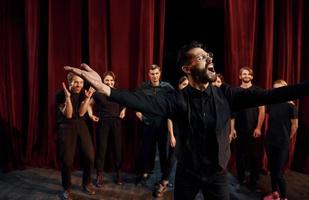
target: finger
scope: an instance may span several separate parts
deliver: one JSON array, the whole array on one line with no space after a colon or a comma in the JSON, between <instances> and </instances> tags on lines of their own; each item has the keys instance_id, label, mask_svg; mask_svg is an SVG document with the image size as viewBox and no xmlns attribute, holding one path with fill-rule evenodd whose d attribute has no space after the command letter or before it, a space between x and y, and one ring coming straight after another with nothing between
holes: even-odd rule
<instances>
[{"instance_id":1,"label":"finger","mask_svg":"<svg viewBox=\"0 0 309 200\"><path fill-rule=\"evenodd\" d=\"M89 88L90 93L91 92L95 92L95 90L91 85Z\"/></svg>"},{"instance_id":2,"label":"finger","mask_svg":"<svg viewBox=\"0 0 309 200\"><path fill-rule=\"evenodd\" d=\"M82 70L77 68L68 66L64 66L64 69L68 71L72 72L80 76L82 75Z\"/></svg>"},{"instance_id":3,"label":"finger","mask_svg":"<svg viewBox=\"0 0 309 200\"><path fill-rule=\"evenodd\" d=\"M66 90L67 90L66 86L64 82L62 82L63 89Z\"/></svg>"},{"instance_id":4,"label":"finger","mask_svg":"<svg viewBox=\"0 0 309 200\"><path fill-rule=\"evenodd\" d=\"M82 62L81 67L87 71L89 71L89 72L94 70L90 67L90 66L85 63L83 63Z\"/></svg>"}]
</instances>

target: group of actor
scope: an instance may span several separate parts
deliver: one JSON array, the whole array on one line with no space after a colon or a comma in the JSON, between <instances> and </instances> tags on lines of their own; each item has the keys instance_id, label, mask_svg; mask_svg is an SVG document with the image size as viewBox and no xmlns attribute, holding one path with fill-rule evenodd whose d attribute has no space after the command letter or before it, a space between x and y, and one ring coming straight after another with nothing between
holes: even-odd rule
<instances>
[{"instance_id":1,"label":"group of actor","mask_svg":"<svg viewBox=\"0 0 309 200\"><path fill-rule=\"evenodd\" d=\"M212 78L213 67L212 58L198 46L188 51L193 54L197 51L195 57L185 63L182 68L186 75L179 80L178 92L168 83L161 80L161 69L157 64L150 65L148 73L149 79L141 84L133 96L127 92L128 99L115 89L116 77L113 72L107 71L102 77L102 82L109 87L108 92L95 91L91 86L88 90L84 89L84 80L76 71L69 69L75 73L69 72L67 76L67 84L62 82L63 90L56 94L57 114L57 121L59 133L58 142L58 150L61 167L62 185L64 190L62 194L62 199L73 199L71 191L71 173L76 145L79 145L83 154L82 163L83 172L82 181L83 190L90 195L96 194L96 189L92 186L91 174L94 163L97 174L95 184L100 189L103 185L103 171L106 155L107 144L110 140L115 154L116 178L115 182L120 185L124 183L121 170L122 159L121 124L126 112L126 103L130 107L141 108L141 110L136 109L136 115L143 125L142 166L139 183L145 184L149 178L154 168L157 145L158 148L162 177L154 189L154 197L160 197L167 191L171 174L176 162L176 154L180 164L177 168L175 198L180 199L194 196L197 191L179 189L193 186L196 188L200 187L198 180L202 183L209 181L195 175L200 173L202 177L210 177L215 176L219 179L210 179L218 183L218 188L223 189L214 194L202 185L203 195L218 195L216 199L228 199L227 194L225 167L229 157L222 151L230 146L224 144L235 140L237 175L239 183L247 185L252 190L258 190L257 183L260 171L258 143L261 136L265 112L269 114L269 126L265 137L268 160L271 177L273 199L286 199L286 187L283 175L283 168L288 156L289 139L295 136L297 128L297 112L295 104L290 101L266 106L251 107L256 100L251 97L263 96L266 103L273 101L269 95L260 88L252 84L253 72L251 68L245 67L240 69L239 77L241 84L239 88L232 90L225 85L223 77L219 75ZM229 109L225 101L218 100L222 107L217 107L217 99L222 98L218 92L221 86L223 91L232 91L236 94L225 92L225 94L238 111L225 116L226 112L220 112ZM204 81L198 71L194 71L194 62L206 62L211 77ZM96 133L96 149L94 150L93 142L85 120L87 116L97 124ZM213 83L206 90L200 89L194 83L200 82L205 85L207 81ZM284 80L279 80L274 82L274 89L288 85ZM174 109L172 113L182 112L182 110L176 110L177 106L186 111L177 116L168 115L169 109ZM86 80L98 88L99 80ZM144 107L133 100L144 102L144 96L148 107ZM184 123L173 124L174 120L189 123L186 128ZM228 125L215 123L216 121L229 121ZM124 104L113 102L113 98L118 100ZM180 91L189 84L188 88L184 92ZM248 102L240 97L249 97ZM174 147L181 145L176 152ZM243 103L245 109L239 109ZM156 101L165 104L160 106ZM115 96L107 97L115 92ZM231 100L238 98L239 102ZM223 129L216 129L217 125ZM193 162L186 162L189 158ZM187 197L181 196L183 192ZM204 53L200 55L198 51Z\"/></svg>"}]
</instances>

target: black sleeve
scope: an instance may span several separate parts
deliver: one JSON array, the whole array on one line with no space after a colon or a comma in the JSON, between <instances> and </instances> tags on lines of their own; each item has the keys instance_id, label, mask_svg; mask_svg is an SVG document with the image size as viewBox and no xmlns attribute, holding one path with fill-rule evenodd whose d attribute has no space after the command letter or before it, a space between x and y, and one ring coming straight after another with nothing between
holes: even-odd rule
<instances>
[{"instance_id":1,"label":"black sleeve","mask_svg":"<svg viewBox=\"0 0 309 200\"><path fill-rule=\"evenodd\" d=\"M115 101L121 105L125 106L125 107L140 111L140 112L151 113L155 115L163 116L167 117L172 115L172 113L174 113L176 105L177 99L177 95L176 91L172 91L168 93L169 94L163 96L163 95L154 96L144 95L138 92L130 92L125 90L121 90L113 89L112 88L110 98L114 101Z\"/></svg>"},{"instance_id":2,"label":"black sleeve","mask_svg":"<svg viewBox=\"0 0 309 200\"><path fill-rule=\"evenodd\" d=\"M309 81L303 83L267 90L259 88L249 89L236 88L232 88L228 86L224 86L224 91L226 96L230 103L232 110L238 110L246 108L255 107L259 106L285 102L299 98L305 96L309 94Z\"/></svg>"},{"instance_id":3,"label":"black sleeve","mask_svg":"<svg viewBox=\"0 0 309 200\"><path fill-rule=\"evenodd\" d=\"M56 105L58 108L59 105L64 103L65 101L65 95L63 90L58 92L57 91L55 98Z\"/></svg>"}]
</instances>

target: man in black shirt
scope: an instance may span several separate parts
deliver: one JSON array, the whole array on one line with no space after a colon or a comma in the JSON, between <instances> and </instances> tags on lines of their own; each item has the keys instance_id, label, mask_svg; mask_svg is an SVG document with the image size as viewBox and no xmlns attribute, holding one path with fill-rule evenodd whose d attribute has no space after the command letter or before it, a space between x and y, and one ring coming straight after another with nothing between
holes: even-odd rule
<instances>
[{"instance_id":1,"label":"man in black shirt","mask_svg":"<svg viewBox=\"0 0 309 200\"><path fill-rule=\"evenodd\" d=\"M177 200L182 199L188 200L193 199L201 188L205 199L228 200L229 198L228 185L226 167L230 154L228 132L229 134L229 120L231 117L231 112L244 108L284 101L309 94L309 83L289 86L271 90L246 90L239 88L233 88L226 84L224 84L219 88L209 84L217 78L214 69L212 61L211 54L205 51L200 43L193 42L181 48L180 55L180 62L182 69L188 77L190 85L180 91L175 90L164 96L150 97L127 91L112 89L103 84L98 74L85 64L82 64L83 70L76 68L65 66L65 69L80 75L86 79L100 92L110 97L110 98L127 107L146 112L169 117L178 128L179 132L177 136L176 154L178 162L175 180L174 198Z\"/></svg>"},{"instance_id":2,"label":"man in black shirt","mask_svg":"<svg viewBox=\"0 0 309 200\"><path fill-rule=\"evenodd\" d=\"M57 109L58 137L58 152L61 165L62 184L64 191L62 195L62 199L72 200L71 190L70 192L71 184L71 172L73 165L75 149L78 139L80 140L80 145L84 155L82 166L83 166L83 180L82 184L84 190L87 194L94 195L95 191L91 184L91 171L94 160L94 152L91 137L83 116L88 108L90 98L94 90L90 88L86 93L83 89L84 82L82 78L70 72L67 76L69 87L68 89L63 82L63 90L57 93L56 98Z\"/></svg>"},{"instance_id":3,"label":"man in black shirt","mask_svg":"<svg viewBox=\"0 0 309 200\"><path fill-rule=\"evenodd\" d=\"M261 130L265 116L265 106L261 106L257 107L247 108L240 111L235 114L235 127L237 135L236 142L236 158L237 174L240 185L247 182L245 175L247 169L250 173L249 184L249 188L253 190L257 189L256 186L259 177L260 167L260 150L261 144L259 139L261 135ZM253 70L248 67L241 67L239 74L239 78L241 81L240 87L247 90L256 90L258 87L252 84L253 76Z\"/></svg>"},{"instance_id":4,"label":"man in black shirt","mask_svg":"<svg viewBox=\"0 0 309 200\"><path fill-rule=\"evenodd\" d=\"M167 118L160 116L147 113L136 112L136 116L139 118L143 125L143 139L142 154L143 162L141 180L143 184L149 177L149 173L153 170L155 162L156 148L158 143L158 148L160 163L160 167L162 174L162 178L161 182L164 180L168 180L170 171L167 164L167 137L168 133L167 126ZM174 89L169 83L161 80L161 68L157 65L153 64L150 65L148 73L149 79L141 84L137 91L139 93L146 96L153 96L153 97L167 94ZM164 184L167 185L167 182Z\"/></svg>"}]
</instances>

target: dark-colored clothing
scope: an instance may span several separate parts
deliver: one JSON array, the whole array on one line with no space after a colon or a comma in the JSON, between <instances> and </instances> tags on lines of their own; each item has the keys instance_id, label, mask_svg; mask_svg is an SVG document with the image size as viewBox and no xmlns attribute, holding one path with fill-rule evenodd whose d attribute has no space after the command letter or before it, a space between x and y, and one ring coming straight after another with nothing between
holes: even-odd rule
<instances>
[{"instance_id":1,"label":"dark-colored clothing","mask_svg":"<svg viewBox=\"0 0 309 200\"><path fill-rule=\"evenodd\" d=\"M286 183L284 178L283 173L284 166L287 160L288 156L289 147L285 146L279 147L268 144L266 147L266 149L270 173L272 190L273 192L278 191L280 194L281 199L286 197Z\"/></svg>"},{"instance_id":2,"label":"dark-colored clothing","mask_svg":"<svg viewBox=\"0 0 309 200\"><path fill-rule=\"evenodd\" d=\"M255 129L257 125L258 121L258 117L259 111L258 107L254 107L252 108L247 108L236 112L235 123L235 128L237 132L237 137L253 137L253 132ZM252 87L247 88L247 90L255 90L259 88L255 86L250 86Z\"/></svg>"},{"instance_id":3,"label":"dark-colored clothing","mask_svg":"<svg viewBox=\"0 0 309 200\"><path fill-rule=\"evenodd\" d=\"M281 146L287 146L289 145L290 137L291 123L291 119L296 119L298 114L295 106L294 104L285 102L286 103L276 104L270 105L266 107L266 111L269 115L269 123L268 132L266 136L266 139L267 143L276 146L280 147Z\"/></svg>"},{"instance_id":4,"label":"dark-colored clothing","mask_svg":"<svg viewBox=\"0 0 309 200\"><path fill-rule=\"evenodd\" d=\"M59 105L64 103L65 99L64 92L62 91L56 94L57 113L58 131L59 132L58 139L58 154L61 164L62 185L65 190L69 189L71 185L71 170L72 170L76 146L77 142L84 156L82 160L83 172L83 178L82 185L88 185L91 181L91 170L93 166L94 158L94 153L93 146L90 134L87 126L83 118L79 117L78 113L80 104L84 98L84 95L71 93L71 100L73 107L73 115L72 119L67 119L62 113L59 109Z\"/></svg>"},{"instance_id":5,"label":"dark-colored clothing","mask_svg":"<svg viewBox=\"0 0 309 200\"><path fill-rule=\"evenodd\" d=\"M235 123L235 128L237 133L236 144L236 159L237 175L240 182L243 182L245 179L245 174L246 170L250 170L250 184L255 185L259 178L260 166L260 148L261 144L259 138L254 138L253 135L254 131L257 126L258 122L259 108L257 107L253 107L251 108L247 108L236 112ZM253 86L245 89L247 90L259 90L259 88L253 85Z\"/></svg>"},{"instance_id":6,"label":"dark-colored clothing","mask_svg":"<svg viewBox=\"0 0 309 200\"><path fill-rule=\"evenodd\" d=\"M96 130L96 139L97 143L96 158L96 167L97 171L102 172L104 168L105 161L106 155L106 150L108 145L108 141L112 142L112 149L115 154L115 161L116 169L119 170L121 169L122 159L122 138L121 125L122 123L120 118L104 118L97 123L99 123Z\"/></svg>"},{"instance_id":7,"label":"dark-colored clothing","mask_svg":"<svg viewBox=\"0 0 309 200\"><path fill-rule=\"evenodd\" d=\"M198 92L193 88L189 86L180 91L173 91L163 96L152 97L126 91L112 90L110 97L117 102L130 108L170 118L173 122L180 130L177 136L176 154L178 162L178 166L180 166L193 178L199 180L208 179L212 175L214 170L218 172L225 168L229 159L230 152L228 135L229 129L229 120L231 117L231 112L251 107L279 102L282 102L309 94L309 83L301 84L269 90L258 89L252 90L246 90L239 88L233 88L224 83L220 88L209 85L210 91L210 98L206 95L195 95L207 92ZM213 108L209 110L204 110L206 115L212 116L210 118L215 119L212 133L212 122L205 121L203 110L196 110L193 104L204 101ZM194 186L199 189L203 187L200 183ZM216 145L211 150L208 145ZM194 97L200 99L199 101L194 101ZM201 119L194 123L193 119ZM216 152L215 159L211 156ZM215 184L215 180L208 184ZM205 139L214 140L209 142ZM180 191L184 188L177 188ZM210 132L202 132L201 130ZM208 150L212 152L206 152Z\"/></svg>"},{"instance_id":8,"label":"dark-colored clothing","mask_svg":"<svg viewBox=\"0 0 309 200\"><path fill-rule=\"evenodd\" d=\"M158 127L150 127L146 125L143 126L143 144L142 148L143 160L143 173L148 173L152 171L154 167L157 143L158 143L158 148L161 172L164 174L166 172L167 166L167 128L166 123Z\"/></svg>"},{"instance_id":9,"label":"dark-colored clothing","mask_svg":"<svg viewBox=\"0 0 309 200\"><path fill-rule=\"evenodd\" d=\"M137 93L147 96L157 96L166 95L166 94L174 89L169 83L162 81L160 82L159 86L152 86L150 81L146 81L141 84L141 86L137 89ZM141 113L143 114L142 118L142 122L146 125L150 127L158 127L162 125L162 123L166 123L167 118L162 116L154 115L151 113Z\"/></svg>"},{"instance_id":10,"label":"dark-colored clothing","mask_svg":"<svg viewBox=\"0 0 309 200\"><path fill-rule=\"evenodd\" d=\"M95 92L92 97L94 101L96 104L96 110L98 111L99 117L100 119L105 118L119 118L120 110L122 109L119 104L116 103L108 100L108 98L104 95L101 94L97 92Z\"/></svg>"},{"instance_id":11,"label":"dark-colored clothing","mask_svg":"<svg viewBox=\"0 0 309 200\"><path fill-rule=\"evenodd\" d=\"M113 102L109 100L106 96L96 92L93 96L93 99L95 103L96 109L99 115L100 120L99 120L96 132L97 149L96 154L96 168L98 172L102 172L104 168L107 147L108 141L112 142L113 151L115 152L115 160L116 168L118 171L121 169L122 159L122 132L121 128L122 123L119 116L122 109L118 103Z\"/></svg>"},{"instance_id":12,"label":"dark-colored clothing","mask_svg":"<svg viewBox=\"0 0 309 200\"><path fill-rule=\"evenodd\" d=\"M236 162L237 174L239 182L241 183L245 181L245 173L247 169L250 173L249 182L253 188L254 187L255 187L257 182L259 178L260 168L260 151L259 146L261 146L260 140L252 137L248 137L249 133L245 133L243 134L248 136L247 137L243 136L237 137L236 142Z\"/></svg>"},{"instance_id":13,"label":"dark-colored clothing","mask_svg":"<svg viewBox=\"0 0 309 200\"><path fill-rule=\"evenodd\" d=\"M154 115L151 113L146 113L142 112L143 134L143 144L142 148L143 158L143 170L142 168L143 173L148 173L152 171L154 167L156 150L156 145L158 142L158 147L160 163L161 172L163 173L163 176L170 176L166 175L168 167L167 154L167 118L162 116ZM162 96L175 89L168 83L163 81L160 82L159 86L152 86L151 81L144 81L138 89L137 92L138 93L145 96Z\"/></svg>"},{"instance_id":14,"label":"dark-colored clothing","mask_svg":"<svg viewBox=\"0 0 309 200\"><path fill-rule=\"evenodd\" d=\"M191 174L186 170L181 167L182 166L177 165L175 181L174 200L193 200L201 188L201 190L205 199L210 200L228 200L229 197L227 174L225 170L215 170L206 178L200 179Z\"/></svg>"},{"instance_id":15,"label":"dark-colored clothing","mask_svg":"<svg viewBox=\"0 0 309 200\"><path fill-rule=\"evenodd\" d=\"M284 102L284 103L269 105L266 110L269 115L269 124L268 131L266 137L266 146L272 186L272 191L279 191L281 198L286 198L286 183L284 178L283 173L284 166L288 158L289 146L291 126L291 119L297 119L297 110L295 106L291 103Z\"/></svg>"}]
</instances>

